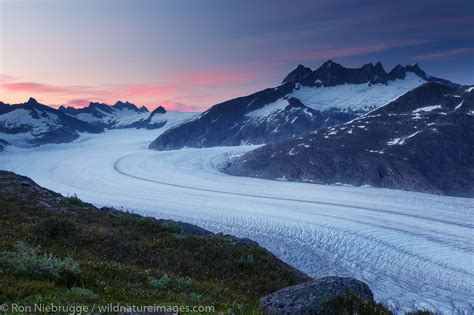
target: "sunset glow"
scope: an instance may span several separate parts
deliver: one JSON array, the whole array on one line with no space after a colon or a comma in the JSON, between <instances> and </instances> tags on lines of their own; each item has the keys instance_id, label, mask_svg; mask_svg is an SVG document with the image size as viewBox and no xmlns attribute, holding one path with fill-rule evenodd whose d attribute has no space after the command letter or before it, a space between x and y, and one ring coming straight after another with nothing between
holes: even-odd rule
<instances>
[{"instance_id":1,"label":"sunset glow","mask_svg":"<svg viewBox=\"0 0 474 315\"><path fill-rule=\"evenodd\" d=\"M227 99L249 94L265 87L279 85L282 75L301 63L314 68L329 58L350 66L380 61L387 67L421 61L425 70L434 75L441 73L453 81L465 84L474 82L473 9L466 1L455 5L439 2L433 10L422 2L399 4L346 1L333 1L325 3L276 1L270 5L266 2L242 1L221 2L210 0L196 2L186 1L154 1L142 0L140 6L134 1L23 1L1 0L0 5L0 100L7 103L23 102L32 95L42 102L54 106L63 105L82 107L93 101L112 103L119 99L129 101L152 108L161 105L184 111L200 111Z\"/></svg>"}]
</instances>

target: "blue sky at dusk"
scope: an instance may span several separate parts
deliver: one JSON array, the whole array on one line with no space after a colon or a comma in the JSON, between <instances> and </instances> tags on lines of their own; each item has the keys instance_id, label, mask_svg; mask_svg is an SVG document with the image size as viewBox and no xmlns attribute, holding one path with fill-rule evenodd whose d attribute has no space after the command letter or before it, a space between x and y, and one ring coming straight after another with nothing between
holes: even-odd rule
<instances>
[{"instance_id":1,"label":"blue sky at dusk","mask_svg":"<svg viewBox=\"0 0 474 315\"><path fill-rule=\"evenodd\" d=\"M0 0L0 100L11 103L23 102L32 95L45 104L83 106L91 100L111 103L119 99L154 108L159 105L181 110L203 110L221 101L248 94L264 88L278 85L286 74L299 63L315 68L328 59L353 67L358 67L365 63L381 61L387 71L397 64L410 64L417 61L427 73L464 84L474 84L474 1L260 1L177 0L172 1L130 0L109 1L75 0L25 1Z\"/></svg>"}]
</instances>

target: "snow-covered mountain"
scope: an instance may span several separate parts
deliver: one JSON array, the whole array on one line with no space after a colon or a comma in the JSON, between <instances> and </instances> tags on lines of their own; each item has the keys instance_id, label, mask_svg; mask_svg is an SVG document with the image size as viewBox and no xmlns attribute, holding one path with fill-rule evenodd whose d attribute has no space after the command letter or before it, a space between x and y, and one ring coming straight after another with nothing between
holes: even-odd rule
<instances>
[{"instance_id":1,"label":"snow-covered mountain","mask_svg":"<svg viewBox=\"0 0 474 315\"><path fill-rule=\"evenodd\" d=\"M453 86L429 81L391 102L347 123L337 126L318 130L297 138L261 147L238 158L226 168L230 174L285 180L333 184L365 185L461 196L474 196L474 87L457 88Z\"/></svg>"},{"instance_id":2,"label":"snow-covered mountain","mask_svg":"<svg viewBox=\"0 0 474 315\"><path fill-rule=\"evenodd\" d=\"M1 144L2 150L9 144L23 147L39 145L47 143L60 143L69 142L79 137L79 132L99 133L103 129L90 124L55 109L39 103L34 98L30 98L26 103L12 105L8 105L3 103L0 107L0 139L3 140Z\"/></svg>"},{"instance_id":3,"label":"snow-covered mountain","mask_svg":"<svg viewBox=\"0 0 474 315\"><path fill-rule=\"evenodd\" d=\"M117 128L143 128L150 129L171 128L187 121L198 115L197 113L193 112L167 111L164 107L160 106L148 114L146 118L141 117L141 118L130 123L130 122L123 121L117 125Z\"/></svg>"},{"instance_id":4,"label":"snow-covered mountain","mask_svg":"<svg viewBox=\"0 0 474 315\"><path fill-rule=\"evenodd\" d=\"M134 104L127 102L118 101L112 106L102 103L91 102L88 107L78 109L70 107L60 107L59 110L72 116L96 126L109 129L136 128L157 129L165 126L169 128L185 121L197 113L172 111L168 111L162 106L158 107L150 113L146 107L139 108Z\"/></svg>"},{"instance_id":5,"label":"snow-covered mountain","mask_svg":"<svg viewBox=\"0 0 474 315\"><path fill-rule=\"evenodd\" d=\"M106 104L91 102L88 107L78 109L71 107L62 106L57 109L38 103L34 98L30 98L27 103L11 105L0 102L0 152L10 145L25 147L40 145L48 143L61 143L73 141L78 138L80 132L86 132L95 133L102 132L106 129L143 128L149 129L170 128L193 118L198 114L190 112L167 111L161 105L150 113L145 107L139 108L132 103L119 101L112 106Z\"/></svg>"},{"instance_id":6,"label":"snow-covered mountain","mask_svg":"<svg viewBox=\"0 0 474 315\"><path fill-rule=\"evenodd\" d=\"M192 147L205 147L223 145L258 144L267 143L290 138L321 128L346 122L387 103L409 91L427 82L439 82L452 87L458 87L454 83L427 75L417 64L406 66L397 66L387 73L381 64L368 64L356 69L346 68L330 60L314 71L301 65L287 75L280 86L260 91L256 93L217 104L193 120L166 131L151 144L150 148L160 150L178 149L185 146Z\"/></svg>"},{"instance_id":7,"label":"snow-covered mountain","mask_svg":"<svg viewBox=\"0 0 474 315\"><path fill-rule=\"evenodd\" d=\"M149 114L146 107L138 108L134 103L118 101L112 106L103 103L91 102L88 107L78 108L60 106L59 111L60 111L96 126L104 128L115 128L119 126L127 126L132 123L141 119L145 119Z\"/></svg>"}]
</instances>

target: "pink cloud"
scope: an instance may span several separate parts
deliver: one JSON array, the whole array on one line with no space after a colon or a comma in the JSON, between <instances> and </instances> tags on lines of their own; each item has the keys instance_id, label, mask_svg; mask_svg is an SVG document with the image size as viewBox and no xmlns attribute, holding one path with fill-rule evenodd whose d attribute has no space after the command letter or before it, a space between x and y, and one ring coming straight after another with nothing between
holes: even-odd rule
<instances>
[{"instance_id":1,"label":"pink cloud","mask_svg":"<svg viewBox=\"0 0 474 315\"><path fill-rule=\"evenodd\" d=\"M205 86L212 85L236 84L248 81L254 79L256 73L253 71L248 71L233 69L227 69L229 70L222 69L224 70L210 71L197 71L192 73L186 74L178 80L181 81L185 84L196 85L201 85Z\"/></svg>"},{"instance_id":2,"label":"pink cloud","mask_svg":"<svg viewBox=\"0 0 474 315\"><path fill-rule=\"evenodd\" d=\"M388 49L388 45L381 43L379 44L375 44L360 46L335 48L320 50L314 49L316 50L305 52L298 52L285 55L282 59L293 60L310 61L344 57L364 54L381 51Z\"/></svg>"},{"instance_id":3,"label":"pink cloud","mask_svg":"<svg viewBox=\"0 0 474 315\"><path fill-rule=\"evenodd\" d=\"M414 56L413 55L413 59L418 60L432 60L447 59L462 55L463 55L474 52L474 47L469 47L471 48L461 48L453 49L431 53Z\"/></svg>"},{"instance_id":4,"label":"pink cloud","mask_svg":"<svg viewBox=\"0 0 474 315\"><path fill-rule=\"evenodd\" d=\"M200 111L199 107L178 102L171 100L164 100L160 102L159 102L161 106L165 107L166 110L173 110L180 111L193 112Z\"/></svg>"},{"instance_id":5,"label":"pink cloud","mask_svg":"<svg viewBox=\"0 0 474 315\"><path fill-rule=\"evenodd\" d=\"M255 91L259 86L255 81L265 76L265 71L259 71L261 64L248 65L235 64L219 69L213 69L195 70L182 73L174 73L166 78L166 82L118 84L103 84L95 86L65 85L56 85L34 82L22 82L12 77L5 77L6 81L0 81L0 90L5 92L6 101L18 103L23 101L30 96L36 97L40 96L48 104L60 104L80 108L88 105L89 101L98 101L110 104L119 99L124 99L135 103L145 104L150 108L149 104L163 104L171 109L185 111L194 111L208 107L221 101Z\"/></svg>"},{"instance_id":6,"label":"pink cloud","mask_svg":"<svg viewBox=\"0 0 474 315\"><path fill-rule=\"evenodd\" d=\"M372 53L386 50L399 47L417 45L429 42L429 40L408 40L389 43L375 43L358 46L335 47L324 49L317 47L300 52L298 52L282 55L280 58L284 60L314 61L352 56Z\"/></svg>"},{"instance_id":7,"label":"pink cloud","mask_svg":"<svg viewBox=\"0 0 474 315\"><path fill-rule=\"evenodd\" d=\"M0 74L0 83L9 82L15 81L15 77L10 75L2 74Z\"/></svg>"},{"instance_id":8,"label":"pink cloud","mask_svg":"<svg viewBox=\"0 0 474 315\"><path fill-rule=\"evenodd\" d=\"M64 92L66 91L62 88L52 86L38 83L28 83L16 82L14 83L3 83L1 84L2 88L3 88L10 91L25 91L35 93L53 93Z\"/></svg>"},{"instance_id":9,"label":"pink cloud","mask_svg":"<svg viewBox=\"0 0 474 315\"><path fill-rule=\"evenodd\" d=\"M69 95L73 94L86 95L107 95L111 92L106 90L101 90L93 87L87 86L68 86L52 85L40 83L30 82L9 82L5 83L0 83L0 88L13 92L22 92L42 94L64 94Z\"/></svg>"},{"instance_id":10,"label":"pink cloud","mask_svg":"<svg viewBox=\"0 0 474 315\"><path fill-rule=\"evenodd\" d=\"M165 94L176 93L176 88L167 85L155 84L125 84L123 85L115 86L115 90L116 89L124 94L132 96L134 95L151 96L156 96Z\"/></svg>"},{"instance_id":11,"label":"pink cloud","mask_svg":"<svg viewBox=\"0 0 474 315\"><path fill-rule=\"evenodd\" d=\"M66 105L69 106L77 108L87 107L89 104L91 100L87 99L72 99L68 101L67 101ZM96 99L95 101L97 101Z\"/></svg>"}]
</instances>

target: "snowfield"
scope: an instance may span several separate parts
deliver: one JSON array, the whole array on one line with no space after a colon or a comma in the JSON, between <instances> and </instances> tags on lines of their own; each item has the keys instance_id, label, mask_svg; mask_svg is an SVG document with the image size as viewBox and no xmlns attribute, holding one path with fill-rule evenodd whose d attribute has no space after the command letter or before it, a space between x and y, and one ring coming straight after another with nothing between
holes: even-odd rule
<instances>
[{"instance_id":1,"label":"snowfield","mask_svg":"<svg viewBox=\"0 0 474 315\"><path fill-rule=\"evenodd\" d=\"M362 110L367 111L388 103L409 91L427 82L413 73L407 73L406 78L390 81L386 84L347 84L327 87L323 86L319 87L312 87L300 86L288 96L298 98L304 105L317 110L328 110L332 108L336 108L344 110Z\"/></svg>"},{"instance_id":2,"label":"snowfield","mask_svg":"<svg viewBox=\"0 0 474 315\"><path fill-rule=\"evenodd\" d=\"M64 194L76 194L84 200L100 206L113 206L147 215L190 222L215 232L223 232L255 240L285 261L315 277L330 275L351 276L365 281L374 292L376 299L384 303L398 313L423 308L445 314L474 314L474 199L447 197L377 188L329 186L229 176L219 171L219 167L228 161L229 157L247 152L256 146L226 147L157 152L146 149L160 131L124 129L96 135L83 134L79 140L69 144L47 145L31 149L11 149L0 154L0 169L10 170L30 177L41 185Z\"/></svg>"}]
</instances>

